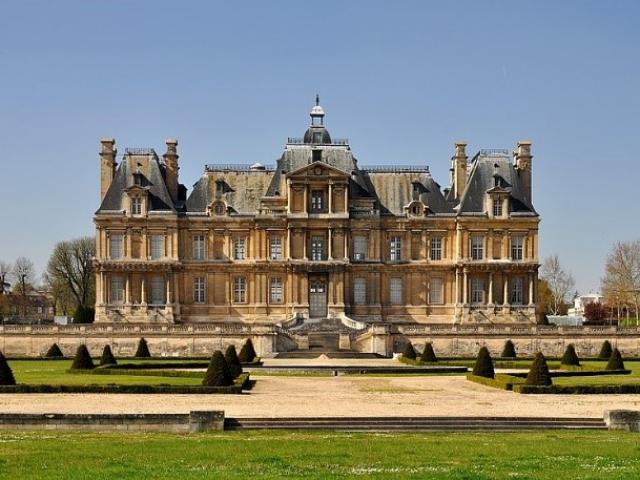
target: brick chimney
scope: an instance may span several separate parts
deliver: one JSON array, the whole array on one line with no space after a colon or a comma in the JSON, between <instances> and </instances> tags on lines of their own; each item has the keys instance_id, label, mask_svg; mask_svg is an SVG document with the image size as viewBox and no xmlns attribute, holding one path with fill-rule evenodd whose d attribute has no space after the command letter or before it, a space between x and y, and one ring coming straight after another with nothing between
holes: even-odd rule
<instances>
[{"instance_id":1,"label":"brick chimney","mask_svg":"<svg viewBox=\"0 0 640 480\"><path fill-rule=\"evenodd\" d=\"M466 142L462 141L455 142L454 151L454 155L452 159L453 182L452 183L453 195L455 199L460 199L464 191L467 180L467 167Z\"/></svg>"},{"instance_id":2,"label":"brick chimney","mask_svg":"<svg viewBox=\"0 0 640 480\"><path fill-rule=\"evenodd\" d=\"M103 200L110 186L115 174L117 164L115 160L116 159L117 151L115 148L115 140L112 138L104 138L100 140L101 145L100 158L101 169L100 167L101 189L101 201Z\"/></svg>"},{"instance_id":3,"label":"brick chimney","mask_svg":"<svg viewBox=\"0 0 640 480\"><path fill-rule=\"evenodd\" d=\"M166 139L166 154L165 152L164 157L166 168L166 184L170 195L174 202L177 202L178 196L178 185L179 169L177 149L178 141L174 139Z\"/></svg>"},{"instance_id":4,"label":"brick chimney","mask_svg":"<svg viewBox=\"0 0 640 480\"><path fill-rule=\"evenodd\" d=\"M532 202L532 161L531 148L532 142L527 140L521 140L517 142L517 148L514 154L514 163L519 176L523 189L523 193L526 201L530 203Z\"/></svg>"}]
</instances>

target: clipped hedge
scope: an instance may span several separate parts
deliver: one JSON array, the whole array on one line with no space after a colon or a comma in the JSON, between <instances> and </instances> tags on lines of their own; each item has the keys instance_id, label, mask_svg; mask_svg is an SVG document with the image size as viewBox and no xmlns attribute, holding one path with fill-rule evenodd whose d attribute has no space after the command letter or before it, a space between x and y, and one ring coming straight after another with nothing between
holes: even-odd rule
<instances>
[{"instance_id":1,"label":"clipped hedge","mask_svg":"<svg viewBox=\"0 0 640 480\"><path fill-rule=\"evenodd\" d=\"M12 386L16 384L15 378L13 374L12 370L7 361L4 355L0 351L0 386Z\"/></svg>"},{"instance_id":2,"label":"clipped hedge","mask_svg":"<svg viewBox=\"0 0 640 480\"><path fill-rule=\"evenodd\" d=\"M239 355L239 359L241 363L251 363L255 361L257 354L255 350L251 339L247 339L240 351Z\"/></svg>"},{"instance_id":3,"label":"clipped hedge","mask_svg":"<svg viewBox=\"0 0 640 480\"><path fill-rule=\"evenodd\" d=\"M426 343L426 344L422 353L420 357L420 361L426 363L436 363L438 360L435 354L433 347L431 343Z\"/></svg>"},{"instance_id":4,"label":"clipped hedge","mask_svg":"<svg viewBox=\"0 0 640 480\"><path fill-rule=\"evenodd\" d=\"M599 353L598 358L604 360L608 360L613 352L611 344L608 340L605 340L602 345L601 349Z\"/></svg>"},{"instance_id":5,"label":"clipped hedge","mask_svg":"<svg viewBox=\"0 0 640 480\"><path fill-rule=\"evenodd\" d=\"M531 366L526 378L525 383L528 385L551 385L552 381L548 366L545 358L542 352L538 352Z\"/></svg>"},{"instance_id":6,"label":"clipped hedge","mask_svg":"<svg viewBox=\"0 0 640 480\"><path fill-rule=\"evenodd\" d=\"M513 391L517 393L526 394L640 394L640 383L636 384L606 385L557 385L543 386L518 384L513 386Z\"/></svg>"},{"instance_id":7,"label":"clipped hedge","mask_svg":"<svg viewBox=\"0 0 640 480\"><path fill-rule=\"evenodd\" d=\"M78 348L72 364L71 366L71 370L91 370L95 368L94 364L87 348L85 344L81 344Z\"/></svg>"},{"instance_id":8,"label":"clipped hedge","mask_svg":"<svg viewBox=\"0 0 640 480\"><path fill-rule=\"evenodd\" d=\"M58 343L53 343L46 353L45 354L45 358L54 359L59 359L64 358L64 354L63 353L57 344Z\"/></svg>"},{"instance_id":9,"label":"clipped hedge","mask_svg":"<svg viewBox=\"0 0 640 480\"><path fill-rule=\"evenodd\" d=\"M622 357L618 349L619 348L615 348L612 353L610 358L604 370L623 370L625 369Z\"/></svg>"},{"instance_id":10,"label":"clipped hedge","mask_svg":"<svg viewBox=\"0 0 640 480\"><path fill-rule=\"evenodd\" d=\"M578 357L573 344L568 344L561 360L561 365L574 366L580 366L580 361Z\"/></svg>"},{"instance_id":11,"label":"clipped hedge","mask_svg":"<svg viewBox=\"0 0 640 480\"><path fill-rule=\"evenodd\" d=\"M99 364L101 366L109 365L113 365L117 364L117 361L113 354L109 345L105 345Z\"/></svg>"},{"instance_id":12,"label":"clipped hedge","mask_svg":"<svg viewBox=\"0 0 640 480\"><path fill-rule=\"evenodd\" d=\"M138 363L120 363L116 365L109 365L108 369L137 370L166 369L186 369L190 368L197 369L207 368L209 364L209 361L205 362L160 362Z\"/></svg>"},{"instance_id":13,"label":"clipped hedge","mask_svg":"<svg viewBox=\"0 0 640 480\"><path fill-rule=\"evenodd\" d=\"M140 338L135 355L133 356L136 358L151 358L151 356L146 339L144 338Z\"/></svg>"},{"instance_id":14,"label":"clipped hedge","mask_svg":"<svg viewBox=\"0 0 640 480\"><path fill-rule=\"evenodd\" d=\"M503 350L501 356L501 358L513 358L513 359L517 358L517 356L514 343L510 340L507 340L504 345Z\"/></svg>"},{"instance_id":15,"label":"clipped hedge","mask_svg":"<svg viewBox=\"0 0 640 480\"><path fill-rule=\"evenodd\" d=\"M238 377L243 371L242 367L240 362L234 345L229 345L226 350L224 356L225 360L227 363L230 372L233 378Z\"/></svg>"},{"instance_id":16,"label":"clipped hedge","mask_svg":"<svg viewBox=\"0 0 640 480\"><path fill-rule=\"evenodd\" d=\"M411 360L415 360L417 357L416 352L411 342L410 341L405 344L405 345L402 352L403 359L404 358Z\"/></svg>"},{"instance_id":17,"label":"clipped hedge","mask_svg":"<svg viewBox=\"0 0 640 480\"><path fill-rule=\"evenodd\" d=\"M483 346L479 351L477 359L473 369L473 375L478 376L489 378L495 378L495 373L493 363L488 348Z\"/></svg>"},{"instance_id":18,"label":"clipped hedge","mask_svg":"<svg viewBox=\"0 0 640 480\"><path fill-rule=\"evenodd\" d=\"M202 386L227 386L233 384L233 376L232 376L226 361L221 351L217 350L213 354L209 365L202 381Z\"/></svg>"},{"instance_id":19,"label":"clipped hedge","mask_svg":"<svg viewBox=\"0 0 640 480\"><path fill-rule=\"evenodd\" d=\"M495 378L489 378L470 374L465 377L469 381L496 388L509 391L513 390L515 384L521 384L524 380L520 378L509 375L503 374L496 374Z\"/></svg>"}]
</instances>

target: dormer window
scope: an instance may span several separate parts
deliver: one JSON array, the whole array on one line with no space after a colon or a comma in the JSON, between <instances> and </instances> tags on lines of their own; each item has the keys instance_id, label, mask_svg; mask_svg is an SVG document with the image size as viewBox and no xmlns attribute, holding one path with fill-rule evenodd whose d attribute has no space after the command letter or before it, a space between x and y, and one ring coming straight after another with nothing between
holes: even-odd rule
<instances>
[{"instance_id":1,"label":"dormer window","mask_svg":"<svg viewBox=\"0 0 640 480\"><path fill-rule=\"evenodd\" d=\"M131 200L131 214L134 215L141 215L142 213L142 199L139 197L133 197Z\"/></svg>"},{"instance_id":2,"label":"dormer window","mask_svg":"<svg viewBox=\"0 0 640 480\"><path fill-rule=\"evenodd\" d=\"M321 212L324 208L324 191L320 190L313 190L311 193L311 212Z\"/></svg>"},{"instance_id":3,"label":"dormer window","mask_svg":"<svg viewBox=\"0 0 640 480\"><path fill-rule=\"evenodd\" d=\"M224 203L225 202L216 202L213 207L213 211L215 215L220 216L224 215L226 211L226 207Z\"/></svg>"},{"instance_id":4,"label":"dormer window","mask_svg":"<svg viewBox=\"0 0 640 480\"><path fill-rule=\"evenodd\" d=\"M322 160L322 150L318 149L314 149L313 151L312 149L312 162L321 162Z\"/></svg>"},{"instance_id":5,"label":"dormer window","mask_svg":"<svg viewBox=\"0 0 640 480\"><path fill-rule=\"evenodd\" d=\"M493 216L496 217L502 217L503 213L503 209L502 200L501 198L494 198L493 201Z\"/></svg>"}]
</instances>

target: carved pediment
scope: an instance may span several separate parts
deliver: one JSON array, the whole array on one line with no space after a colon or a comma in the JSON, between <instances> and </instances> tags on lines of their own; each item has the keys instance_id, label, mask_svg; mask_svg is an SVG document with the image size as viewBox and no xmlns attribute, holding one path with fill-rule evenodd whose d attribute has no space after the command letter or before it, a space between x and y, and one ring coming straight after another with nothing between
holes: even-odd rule
<instances>
[{"instance_id":1,"label":"carved pediment","mask_svg":"<svg viewBox=\"0 0 640 480\"><path fill-rule=\"evenodd\" d=\"M350 177L350 173L346 172L326 163L317 161L303 167L287 174L287 178L298 178L302 177L307 178L319 178L323 177L328 178L336 178L347 179Z\"/></svg>"}]
</instances>

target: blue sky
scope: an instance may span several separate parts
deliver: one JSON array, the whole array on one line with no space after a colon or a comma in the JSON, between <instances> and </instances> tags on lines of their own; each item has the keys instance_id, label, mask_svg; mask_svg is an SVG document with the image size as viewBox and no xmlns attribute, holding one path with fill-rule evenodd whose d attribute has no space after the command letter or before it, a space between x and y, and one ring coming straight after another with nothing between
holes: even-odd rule
<instances>
[{"instance_id":1,"label":"blue sky","mask_svg":"<svg viewBox=\"0 0 640 480\"><path fill-rule=\"evenodd\" d=\"M361 164L428 164L437 180L446 186L454 140L467 139L471 155L479 148L513 148L518 139L532 139L534 157L534 204L542 216L540 256L556 253L575 277L581 292L598 287L607 253L615 241L639 238L637 141L639 137L640 87L640 2L541 1L395 2L350 1L294 2L169 2L157 1L4 1L0 21L0 182L3 207L0 211L0 260L12 261L21 254L32 258L41 272L56 241L93 233L92 215L99 203L98 138L114 136L122 153L125 146L150 146L162 151L165 137L178 137L182 182L191 187L207 163L275 163L287 137L303 134L315 93L320 93L331 135L348 138Z\"/></svg>"}]
</instances>

